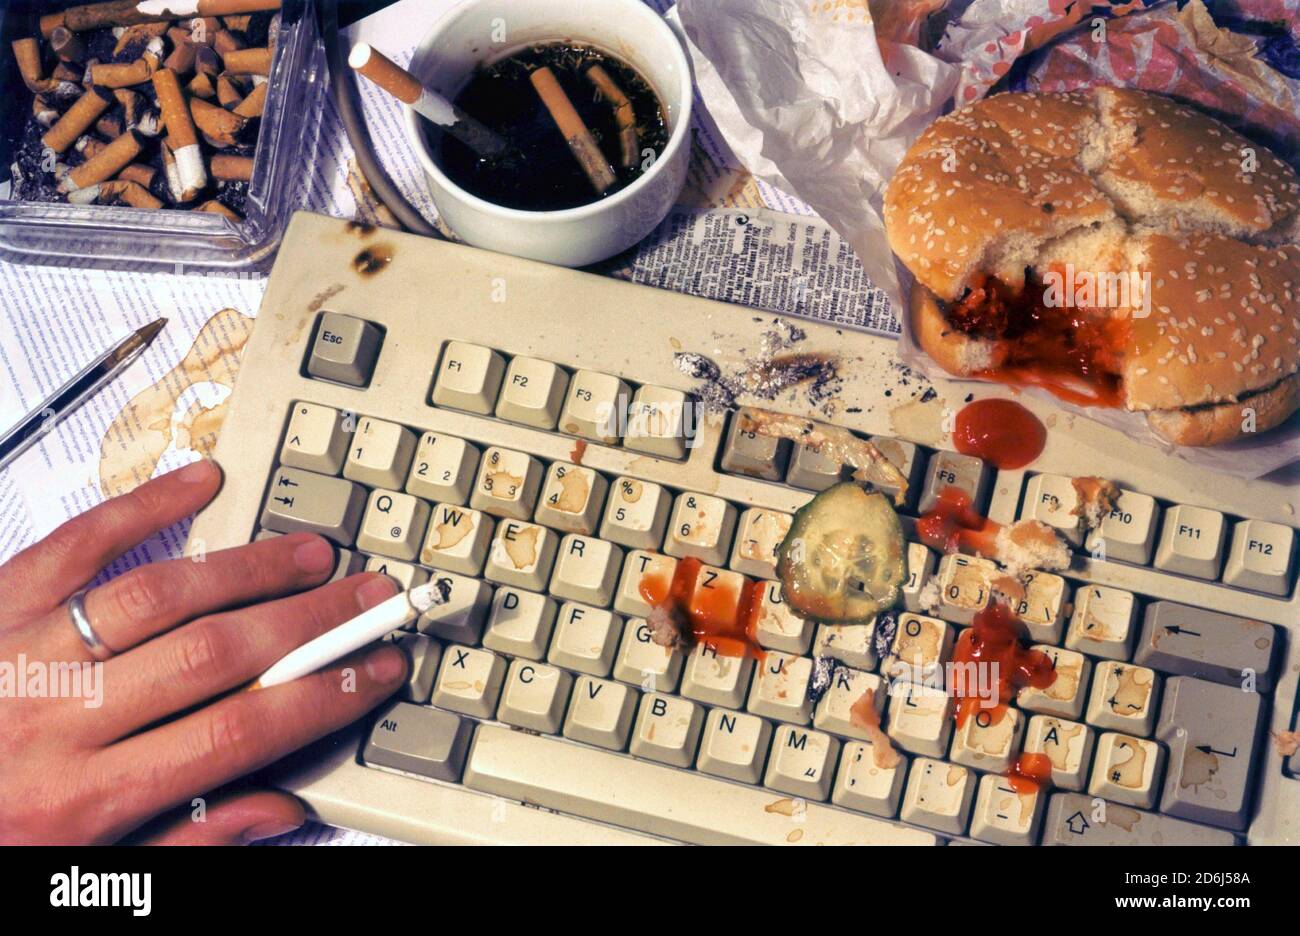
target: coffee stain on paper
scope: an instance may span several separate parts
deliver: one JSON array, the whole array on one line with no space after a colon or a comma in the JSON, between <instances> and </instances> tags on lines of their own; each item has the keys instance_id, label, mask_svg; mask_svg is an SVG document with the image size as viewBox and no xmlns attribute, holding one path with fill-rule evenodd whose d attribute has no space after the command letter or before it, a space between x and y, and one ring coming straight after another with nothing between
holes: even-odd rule
<instances>
[{"instance_id":1,"label":"coffee stain on paper","mask_svg":"<svg viewBox=\"0 0 1300 936\"><path fill-rule=\"evenodd\" d=\"M234 383L241 353L251 334L253 319L233 309L222 309L202 326L185 357L156 383L134 395L111 422L100 444L99 484L102 495L109 498L133 489L153 476L163 455L172 447L207 457L213 451Z\"/></svg>"}]
</instances>

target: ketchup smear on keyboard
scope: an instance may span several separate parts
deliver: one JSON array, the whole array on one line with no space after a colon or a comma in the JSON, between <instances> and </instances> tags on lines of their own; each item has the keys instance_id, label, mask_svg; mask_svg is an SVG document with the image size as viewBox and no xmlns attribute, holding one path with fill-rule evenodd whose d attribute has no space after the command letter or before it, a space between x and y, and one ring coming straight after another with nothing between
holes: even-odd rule
<instances>
[{"instance_id":1,"label":"ketchup smear on keyboard","mask_svg":"<svg viewBox=\"0 0 1300 936\"><path fill-rule=\"evenodd\" d=\"M1033 413L1019 403L1003 399L987 399L973 402L967 405L957 414L953 434L954 445L960 453L977 457L989 462L999 469L1018 469L1035 460L1041 453L1045 445L1047 433L1044 426Z\"/></svg>"},{"instance_id":2,"label":"ketchup smear on keyboard","mask_svg":"<svg viewBox=\"0 0 1300 936\"><path fill-rule=\"evenodd\" d=\"M642 599L655 608L669 601L674 610L684 614L690 622L692 633L696 641L705 643L722 656L742 657L748 655L761 659L765 654L756 639L758 618L761 608L763 582L747 579L738 595L733 588L705 585L696 587L703 567L699 559L688 557L678 560L673 576L669 579L661 575L644 575L638 586Z\"/></svg>"},{"instance_id":3,"label":"ketchup smear on keyboard","mask_svg":"<svg viewBox=\"0 0 1300 936\"><path fill-rule=\"evenodd\" d=\"M918 538L927 546L945 553L962 552L991 556L995 554L995 540L1002 525L983 516L973 509L969 495L957 486L947 486L940 491L933 507L917 520L915 527Z\"/></svg>"}]
</instances>

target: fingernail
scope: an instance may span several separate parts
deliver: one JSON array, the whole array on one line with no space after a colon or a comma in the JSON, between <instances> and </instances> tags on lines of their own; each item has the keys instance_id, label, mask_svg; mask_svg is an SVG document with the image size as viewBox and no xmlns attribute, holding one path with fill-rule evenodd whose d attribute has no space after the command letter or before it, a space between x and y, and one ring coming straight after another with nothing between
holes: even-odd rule
<instances>
[{"instance_id":1,"label":"fingernail","mask_svg":"<svg viewBox=\"0 0 1300 936\"><path fill-rule=\"evenodd\" d=\"M296 547L293 555L294 561L300 571L312 575L324 573L333 567L335 560L333 548L326 541L317 537Z\"/></svg>"},{"instance_id":2,"label":"fingernail","mask_svg":"<svg viewBox=\"0 0 1300 936\"><path fill-rule=\"evenodd\" d=\"M397 593L397 586L388 577L381 577L367 582L358 588L356 592L356 597L362 611L367 610L372 607L391 597Z\"/></svg>"},{"instance_id":3,"label":"fingernail","mask_svg":"<svg viewBox=\"0 0 1300 936\"><path fill-rule=\"evenodd\" d=\"M210 480L215 469L214 463L207 459L201 459L191 463L180 469L177 473L179 480L188 483L197 483Z\"/></svg>"},{"instance_id":4,"label":"fingernail","mask_svg":"<svg viewBox=\"0 0 1300 936\"><path fill-rule=\"evenodd\" d=\"M298 829L302 825L279 821L272 821L249 828L242 833L243 840L247 843L257 842L287 834Z\"/></svg>"},{"instance_id":5,"label":"fingernail","mask_svg":"<svg viewBox=\"0 0 1300 936\"><path fill-rule=\"evenodd\" d=\"M405 674L406 658L401 649L389 644L381 647L370 654L366 659L366 671L370 678L377 683L383 684L395 682Z\"/></svg>"}]
</instances>

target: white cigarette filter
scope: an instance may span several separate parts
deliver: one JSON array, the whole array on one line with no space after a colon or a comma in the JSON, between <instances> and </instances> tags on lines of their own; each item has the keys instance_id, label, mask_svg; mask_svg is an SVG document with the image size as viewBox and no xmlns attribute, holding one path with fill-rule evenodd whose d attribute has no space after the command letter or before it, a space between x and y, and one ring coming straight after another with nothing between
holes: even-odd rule
<instances>
[{"instance_id":1,"label":"white cigarette filter","mask_svg":"<svg viewBox=\"0 0 1300 936\"><path fill-rule=\"evenodd\" d=\"M316 671L410 623L430 608L447 602L450 597L450 579L440 578L396 595L294 650L270 667L254 684L254 688L266 688L288 682Z\"/></svg>"}]
</instances>

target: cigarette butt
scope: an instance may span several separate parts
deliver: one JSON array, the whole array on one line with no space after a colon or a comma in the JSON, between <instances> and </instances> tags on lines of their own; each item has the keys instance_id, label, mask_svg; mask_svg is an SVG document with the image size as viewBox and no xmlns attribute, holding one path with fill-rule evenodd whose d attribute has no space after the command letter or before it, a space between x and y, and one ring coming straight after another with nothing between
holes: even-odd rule
<instances>
[{"instance_id":1,"label":"cigarette butt","mask_svg":"<svg viewBox=\"0 0 1300 936\"><path fill-rule=\"evenodd\" d=\"M184 93L181 89L175 72L168 69L161 69L153 74L153 83L161 113L163 124L166 129L173 149L178 150L184 147L197 144L199 140Z\"/></svg>"},{"instance_id":2,"label":"cigarette butt","mask_svg":"<svg viewBox=\"0 0 1300 936\"><path fill-rule=\"evenodd\" d=\"M49 38L56 28L64 26L64 12L57 12L44 15L39 18L39 29L43 37Z\"/></svg>"},{"instance_id":3,"label":"cigarette butt","mask_svg":"<svg viewBox=\"0 0 1300 936\"><path fill-rule=\"evenodd\" d=\"M127 132L118 137L91 159L70 171L60 188L64 191L74 191L109 179L134 160L139 154L142 147L140 138L133 132Z\"/></svg>"},{"instance_id":4,"label":"cigarette butt","mask_svg":"<svg viewBox=\"0 0 1300 936\"><path fill-rule=\"evenodd\" d=\"M37 94L33 99L32 113L38 124L47 128L51 127L58 119L58 111L50 101L42 95Z\"/></svg>"},{"instance_id":5,"label":"cigarette butt","mask_svg":"<svg viewBox=\"0 0 1300 936\"><path fill-rule=\"evenodd\" d=\"M120 179L103 182L69 193L68 202L75 204L111 204L120 203L131 207L145 209L160 209L164 204L136 182Z\"/></svg>"},{"instance_id":6,"label":"cigarette butt","mask_svg":"<svg viewBox=\"0 0 1300 936\"><path fill-rule=\"evenodd\" d=\"M225 56L231 52L240 50L246 47L246 43L241 39L228 30L223 28L217 31L213 40L213 47L220 55Z\"/></svg>"},{"instance_id":7,"label":"cigarette butt","mask_svg":"<svg viewBox=\"0 0 1300 936\"><path fill-rule=\"evenodd\" d=\"M57 26L49 36L50 47L63 62L80 62L84 60L85 54L85 47L80 38L65 27Z\"/></svg>"},{"instance_id":8,"label":"cigarette butt","mask_svg":"<svg viewBox=\"0 0 1300 936\"><path fill-rule=\"evenodd\" d=\"M178 74L187 74L194 69L196 62L196 46L186 38L175 43L172 51L164 61L164 67Z\"/></svg>"},{"instance_id":9,"label":"cigarette butt","mask_svg":"<svg viewBox=\"0 0 1300 936\"><path fill-rule=\"evenodd\" d=\"M197 74L190 82L187 88L191 96L205 99L209 99L215 96L215 88L211 76L206 74Z\"/></svg>"},{"instance_id":10,"label":"cigarette butt","mask_svg":"<svg viewBox=\"0 0 1300 936\"><path fill-rule=\"evenodd\" d=\"M207 176L200 145L194 144L174 150L167 140L162 142L161 149L168 190L174 202L183 203L192 201L207 184Z\"/></svg>"},{"instance_id":11,"label":"cigarette butt","mask_svg":"<svg viewBox=\"0 0 1300 936\"><path fill-rule=\"evenodd\" d=\"M600 93L614 108L616 124L619 128L620 152L622 165L626 168L634 166L638 157L639 141L636 129L633 105L615 81L601 65L595 64L587 70L586 75Z\"/></svg>"},{"instance_id":12,"label":"cigarette butt","mask_svg":"<svg viewBox=\"0 0 1300 936\"><path fill-rule=\"evenodd\" d=\"M55 67L52 73L52 77L57 81L64 82L76 85L81 83L85 74L84 69L76 67L76 63L71 63L60 61Z\"/></svg>"},{"instance_id":13,"label":"cigarette butt","mask_svg":"<svg viewBox=\"0 0 1300 936\"><path fill-rule=\"evenodd\" d=\"M252 177L254 159L249 157L221 153L212 155L209 165L210 173L213 178L224 181L249 181Z\"/></svg>"},{"instance_id":14,"label":"cigarette butt","mask_svg":"<svg viewBox=\"0 0 1300 936\"><path fill-rule=\"evenodd\" d=\"M255 87L232 112L238 116L251 119L262 116L264 108L268 85L264 83Z\"/></svg>"},{"instance_id":15,"label":"cigarette butt","mask_svg":"<svg viewBox=\"0 0 1300 936\"><path fill-rule=\"evenodd\" d=\"M583 169L598 194L602 194L615 183L616 177L591 133L582 120L550 68L544 66L534 70L529 77L547 109L566 140L572 153Z\"/></svg>"},{"instance_id":16,"label":"cigarette butt","mask_svg":"<svg viewBox=\"0 0 1300 936\"><path fill-rule=\"evenodd\" d=\"M146 47L153 38L162 37L167 33L169 26L166 22L132 26L124 30L118 38L113 51L114 56L120 55L132 45L143 43Z\"/></svg>"},{"instance_id":17,"label":"cigarette butt","mask_svg":"<svg viewBox=\"0 0 1300 936\"><path fill-rule=\"evenodd\" d=\"M358 43L353 46L348 59L349 66L384 90L404 103L414 105L420 98L423 88L418 79L368 44Z\"/></svg>"},{"instance_id":18,"label":"cigarette butt","mask_svg":"<svg viewBox=\"0 0 1300 936\"><path fill-rule=\"evenodd\" d=\"M146 189L151 186L156 175L156 171L153 167L140 163L132 163L118 173L117 178L121 180L134 182Z\"/></svg>"},{"instance_id":19,"label":"cigarette butt","mask_svg":"<svg viewBox=\"0 0 1300 936\"><path fill-rule=\"evenodd\" d=\"M247 15L229 15L222 17L222 21L226 29L238 32L244 32L248 30L251 22L251 16Z\"/></svg>"},{"instance_id":20,"label":"cigarette butt","mask_svg":"<svg viewBox=\"0 0 1300 936\"><path fill-rule=\"evenodd\" d=\"M112 92L114 97L123 110L123 117L128 127L134 127L138 120L141 113L142 99L137 92L127 89L117 89Z\"/></svg>"},{"instance_id":21,"label":"cigarette butt","mask_svg":"<svg viewBox=\"0 0 1300 936\"><path fill-rule=\"evenodd\" d=\"M270 74L272 62L272 54L269 47L233 50L222 57L226 70L233 74L256 74L266 76Z\"/></svg>"},{"instance_id":22,"label":"cigarette butt","mask_svg":"<svg viewBox=\"0 0 1300 936\"><path fill-rule=\"evenodd\" d=\"M109 113L100 117L95 126L96 132L107 139L111 140L121 135L125 128L121 115Z\"/></svg>"},{"instance_id":23,"label":"cigarette butt","mask_svg":"<svg viewBox=\"0 0 1300 936\"><path fill-rule=\"evenodd\" d=\"M210 76L214 78L222 72L222 59L215 50L208 46L198 44L195 48L195 56L194 69L197 73Z\"/></svg>"},{"instance_id":24,"label":"cigarette butt","mask_svg":"<svg viewBox=\"0 0 1300 936\"><path fill-rule=\"evenodd\" d=\"M190 104L190 111L195 125L203 134L209 143L219 148L235 145L247 124L247 120L241 116L199 99L191 99Z\"/></svg>"},{"instance_id":25,"label":"cigarette butt","mask_svg":"<svg viewBox=\"0 0 1300 936\"><path fill-rule=\"evenodd\" d=\"M238 214L226 206L215 200L211 200L201 205L194 210L199 212L219 214L229 219L237 224L242 222L243 218ZM259 682L255 682L248 687L248 691L252 691L261 687Z\"/></svg>"},{"instance_id":26,"label":"cigarette butt","mask_svg":"<svg viewBox=\"0 0 1300 936\"><path fill-rule=\"evenodd\" d=\"M87 160L92 158L106 148L107 144L90 135L86 135L79 138L73 148L77 152Z\"/></svg>"},{"instance_id":27,"label":"cigarette butt","mask_svg":"<svg viewBox=\"0 0 1300 936\"><path fill-rule=\"evenodd\" d=\"M126 26L172 20L179 17L194 16L210 17L275 10L281 7L280 0L170 0L166 2L142 2L138 0L109 0L109 2L92 3L69 8L62 13L63 24L76 33L107 27Z\"/></svg>"},{"instance_id":28,"label":"cigarette butt","mask_svg":"<svg viewBox=\"0 0 1300 936\"><path fill-rule=\"evenodd\" d=\"M93 65L90 70L92 84L111 88L128 87L149 81L158 67L163 47L161 38L155 37L140 58L130 63L114 63Z\"/></svg>"},{"instance_id":29,"label":"cigarette butt","mask_svg":"<svg viewBox=\"0 0 1300 936\"><path fill-rule=\"evenodd\" d=\"M222 107L232 111L244 98L231 79L223 75L217 79L217 98Z\"/></svg>"},{"instance_id":30,"label":"cigarette butt","mask_svg":"<svg viewBox=\"0 0 1300 936\"><path fill-rule=\"evenodd\" d=\"M42 138L43 145L57 153L65 152L82 133L86 131L110 105L114 98L104 89L93 87L82 95Z\"/></svg>"},{"instance_id":31,"label":"cigarette butt","mask_svg":"<svg viewBox=\"0 0 1300 936\"><path fill-rule=\"evenodd\" d=\"M40 48L38 40L30 36L12 41L13 53L17 62L21 76L28 89L34 92L41 90L42 73Z\"/></svg>"}]
</instances>

